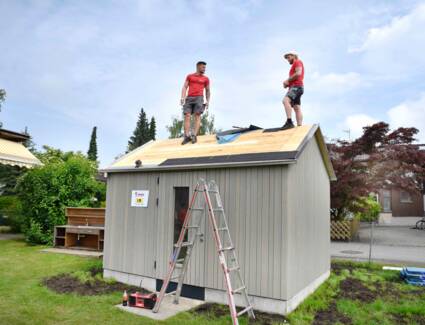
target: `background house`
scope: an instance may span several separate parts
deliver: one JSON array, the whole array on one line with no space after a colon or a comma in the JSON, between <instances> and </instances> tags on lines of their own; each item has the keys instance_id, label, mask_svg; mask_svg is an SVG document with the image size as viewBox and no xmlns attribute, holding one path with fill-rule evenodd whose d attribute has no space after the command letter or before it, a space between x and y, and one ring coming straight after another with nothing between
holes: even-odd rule
<instances>
[{"instance_id":1,"label":"background house","mask_svg":"<svg viewBox=\"0 0 425 325\"><path fill-rule=\"evenodd\" d=\"M117 160L107 170L107 196L105 228L104 276L135 285L141 284L149 290L159 290L167 270L168 262L176 237L180 231L182 214L188 206L189 198L199 178L216 181L220 191L244 279L256 309L283 314L290 312L309 294L328 277L330 270L330 182L335 176L320 129L316 125L298 127L290 130L274 132L259 130L244 133L231 143L218 144L215 135L200 136L196 144L180 145L181 139L175 139L152 141ZM203 223L204 237L194 249L181 295L213 302L227 303L223 279L209 228ZM137 207L131 202L135 191L143 191L144 201L142 206ZM136 167L135 162L140 160L140 166Z\"/></svg>"},{"instance_id":2,"label":"background house","mask_svg":"<svg viewBox=\"0 0 425 325\"><path fill-rule=\"evenodd\" d=\"M26 141L29 140L29 136L25 134L3 129L0 129L0 164L11 165L30 168L37 165L41 165L41 162L22 144Z\"/></svg>"}]
</instances>

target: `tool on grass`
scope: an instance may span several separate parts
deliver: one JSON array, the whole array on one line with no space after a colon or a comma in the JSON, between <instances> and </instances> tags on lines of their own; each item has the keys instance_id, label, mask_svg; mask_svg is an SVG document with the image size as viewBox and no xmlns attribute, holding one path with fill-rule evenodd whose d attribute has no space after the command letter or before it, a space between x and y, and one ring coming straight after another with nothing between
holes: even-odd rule
<instances>
[{"instance_id":1,"label":"tool on grass","mask_svg":"<svg viewBox=\"0 0 425 325\"><path fill-rule=\"evenodd\" d=\"M223 271L227 293L229 307L233 324L239 325L238 317L246 313L252 318L255 318L253 307L249 300L247 290L240 272L240 268L235 251L224 210L217 184L213 181L207 183L204 179L200 179L195 188L183 224L177 243L174 245L174 249L169 262L169 268L158 296L153 312L158 312L162 301L165 296L174 295L174 303L178 303L182 288L184 278L186 274L189 260L194 246L198 240L203 235L200 231L206 205L209 224L211 228L219 261ZM239 293L244 303L244 308L239 312L236 310L235 297ZM177 289L171 292L167 292L168 284L174 280L178 280ZM175 270L180 270L180 274L174 274ZM202 201L204 204L202 207L198 201ZM198 213L197 218L192 215ZM180 257L181 251L184 256Z\"/></svg>"}]
</instances>

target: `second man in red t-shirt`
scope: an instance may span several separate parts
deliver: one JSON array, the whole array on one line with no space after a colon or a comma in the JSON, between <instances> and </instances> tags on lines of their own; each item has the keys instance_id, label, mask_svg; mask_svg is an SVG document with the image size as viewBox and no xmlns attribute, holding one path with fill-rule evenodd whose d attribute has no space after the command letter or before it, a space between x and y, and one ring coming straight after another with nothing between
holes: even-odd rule
<instances>
[{"instance_id":1,"label":"second man in red t-shirt","mask_svg":"<svg viewBox=\"0 0 425 325\"><path fill-rule=\"evenodd\" d=\"M189 142L196 143L201 123L201 114L208 108L210 97L210 80L205 76L206 62L201 61L196 64L196 72L187 76L182 90L181 99L181 105L183 106L184 120L184 137L181 145L183 145ZM194 131L192 135L190 133L190 119L193 114L195 115ZM204 104L204 88L206 100Z\"/></svg>"},{"instance_id":2,"label":"second man in red t-shirt","mask_svg":"<svg viewBox=\"0 0 425 325\"><path fill-rule=\"evenodd\" d=\"M285 54L284 57L288 62L291 66L289 73L289 78L283 82L284 88L288 88L288 91L283 99L283 103L287 117L286 121L282 128L283 130L293 128L294 126L292 119L292 108L295 112L296 120L298 126L301 126L303 118L301 110L301 97L304 92L304 85L303 81L304 77L304 67L303 63L299 58L295 51L292 51Z\"/></svg>"}]
</instances>

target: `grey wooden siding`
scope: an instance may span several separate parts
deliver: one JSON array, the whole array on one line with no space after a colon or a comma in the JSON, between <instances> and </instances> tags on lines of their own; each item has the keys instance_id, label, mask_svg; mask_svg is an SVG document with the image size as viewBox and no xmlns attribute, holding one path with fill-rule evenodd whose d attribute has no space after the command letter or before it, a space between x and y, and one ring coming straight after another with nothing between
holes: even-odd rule
<instances>
[{"instance_id":1,"label":"grey wooden siding","mask_svg":"<svg viewBox=\"0 0 425 325\"><path fill-rule=\"evenodd\" d=\"M330 265L329 250L330 246L329 226L330 190L329 178L323 163L316 140L312 138L295 165L210 169L206 170L133 173L112 173L108 175L104 267L108 269L160 279L164 277L173 245L174 213L174 187L188 186L191 194L199 178L214 179L219 187L242 272L250 294L279 299L289 299L329 269ZM224 289L223 277L218 261L207 218L204 212L204 241L197 244L193 253L185 283L205 287ZM146 189L150 191L148 208L130 208L131 190ZM155 205L158 197L159 205Z\"/></svg>"},{"instance_id":2,"label":"grey wooden siding","mask_svg":"<svg viewBox=\"0 0 425 325\"><path fill-rule=\"evenodd\" d=\"M153 174L140 174L125 173L109 175L107 186L107 199L106 218L105 225L106 229L105 234L104 267L113 270L154 277L155 275L154 263L156 254L156 238L158 218L157 217L156 198L158 194L157 175ZM149 197L148 208L140 208L130 207L131 190L136 190L149 189L150 193Z\"/></svg>"},{"instance_id":3,"label":"grey wooden siding","mask_svg":"<svg viewBox=\"0 0 425 325\"><path fill-rule=\"evenodd\" d=\"M330 184L328 175L323 163L316 140L312 139L303 152L297 163L289 166L288 200L289 214L287 229L289 238L287 261L288 269L288 286L287 298L289 299L321 275L330 269Z\"/></svg>"},{"instance_id":4,"label":"grey wooden siding","mask_svg":"<svg viewBox=\"0 0 425 325\"><path fill-rule=\"evenodd\" d=\"M250 294L280 299L284 298L287 288L286 260L287 248L283 222L287 208L287 165L267 167L235 168L192 171L152 173L125 173L109 174L108 181L106 218L106 234L104 264L108 269L158 278L164 278L172 248L173 240L174 187L189 186L191 194L199 177L215 180L219 186L232 237L247 286ZM209 228L203 223L204 242L198 243L191 259L185 283L213 288L224 289L223 279ZM130 208L130 194L133 189L150 189L149 208ZM156 196L159 200L159 207L155 204ZM158 186L156 182L158 175L160 180ZM152 267L156 260L157 268Z\"/></svg>"}]
</instances>

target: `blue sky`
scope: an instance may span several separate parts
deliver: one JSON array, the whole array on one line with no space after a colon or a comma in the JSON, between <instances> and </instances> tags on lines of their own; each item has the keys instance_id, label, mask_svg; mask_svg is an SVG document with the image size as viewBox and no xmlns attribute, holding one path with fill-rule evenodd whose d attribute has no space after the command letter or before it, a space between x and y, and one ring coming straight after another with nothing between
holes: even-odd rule
<instances>
[{"instance_id":1,"label":"blue sky","mask_svg":"<svg viewBox=\"0 0 425 325\"><path fill-rule=\"evenodd\" d=\"M215 116L217 127L225 129L232 126L255 124L266 128L283 124L284 116L281 100L283 96L282 80L287 76L289 66L281 56L287 49L296 49L304 62L306 71L303 107L306 123L319 123L328 138L347 137L345 130L350 129L352 138L359 135L363 126L383 119L393 127L414 126L420 129L419 140L425 142L425 2L413 1L271 1L252 0L164 1L22 1L0 0L0 88L6 88L7 98L0 116L5 128L20 131L27 126L38 147L45 144L67 150L87 151L92 127L98 126L98 146L101 166L107 165L118 155L124 152L141 107L157 119L159 139L167 137L166 126L173 116L180 116L179 95L185 76L194 70L194 63L201 59L207 61L207 75L211 78L212 96L210 110Z\"/></svg>"}]
</instances>

